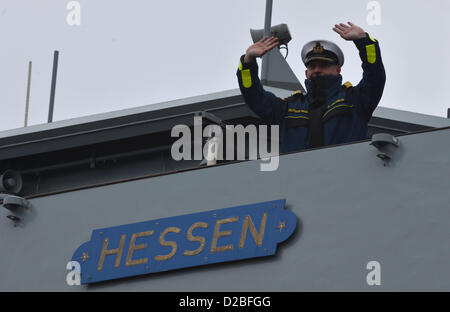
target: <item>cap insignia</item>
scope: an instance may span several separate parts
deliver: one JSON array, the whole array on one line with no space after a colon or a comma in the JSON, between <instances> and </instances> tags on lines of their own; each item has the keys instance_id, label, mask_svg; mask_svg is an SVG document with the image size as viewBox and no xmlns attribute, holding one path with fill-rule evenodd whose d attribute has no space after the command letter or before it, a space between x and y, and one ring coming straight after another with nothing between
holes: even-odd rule
<instances>
[{"instance_id":1,"label":"cap insignia","mask_svg":"<svg viewBox=\"0 0 450 312\"><path fill-rule=\"evenodd\" d=\"M321 42L317 42L315 47L313 49L313 53L317 54L322 53L323 53L324 49L324 47L319 43Z\"/></svg>"}]
</instances>

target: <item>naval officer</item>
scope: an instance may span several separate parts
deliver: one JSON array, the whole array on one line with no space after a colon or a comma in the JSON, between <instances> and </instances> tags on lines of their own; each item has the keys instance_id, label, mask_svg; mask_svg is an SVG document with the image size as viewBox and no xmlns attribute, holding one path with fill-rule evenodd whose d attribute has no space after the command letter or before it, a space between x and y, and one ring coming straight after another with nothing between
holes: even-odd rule
<instances>
[{"instance_id":1,"label":"naval officer","mask_svg":"<svg viewBox=\"0 0 450 312\"><path fill-rule=\"evenodd\" d=\"M342 83L341 69L344 64L344 56L340 48L332 42L325 40L315 40L305 44L301 52L302 60L306 68L305 73L306 77L305 84L307 92L296 91L289 98L279 98L264 89L258 76L258 67L256 60L278 45L278 39L273 37L269 38L265 37L248 48L245 55L241 56L237 75L240 89L245 101L254 112L268 124L280 126L280 138L281 152L288 152L367 139L368 123L382 96L386 78L378 41L374 39L359 26L350 22L346 24L336 24L333 30L347 41L353 41L358 50L362 63L363 75L361 81L354 87L350 82Z\"/></svg>"}]
</instances>

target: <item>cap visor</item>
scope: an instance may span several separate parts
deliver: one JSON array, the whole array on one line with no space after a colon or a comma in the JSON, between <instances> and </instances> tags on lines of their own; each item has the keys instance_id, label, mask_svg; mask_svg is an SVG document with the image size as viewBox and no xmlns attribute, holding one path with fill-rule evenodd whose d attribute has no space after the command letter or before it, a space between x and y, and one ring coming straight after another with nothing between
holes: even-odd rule
<instances>
[{"instance_id":1,"label":"cap visor","mask_svg":"<svg viewBox=\"0 0 450 312\"><path fill-rule=\"evenodd\" d=\"M336 63L336 60L329 58L325 57L321 57L317 56L315 57L311 57L306 60L305 64L307 64L312 61L317 60L323 61L331 63Z\"/></svg>"}]
</instances>

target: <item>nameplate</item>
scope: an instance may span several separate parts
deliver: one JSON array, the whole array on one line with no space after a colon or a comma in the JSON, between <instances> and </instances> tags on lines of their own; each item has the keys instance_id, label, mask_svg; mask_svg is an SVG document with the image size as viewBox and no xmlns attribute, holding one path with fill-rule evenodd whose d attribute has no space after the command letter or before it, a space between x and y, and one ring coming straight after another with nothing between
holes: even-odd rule
<instances>
[{"instance_id":1,"label":"nameplate","mask_svg":"<svg viewBox=\"0 0 450 312\"><path fill-rule=\"evenodd\" d=\"M83 244L75 251L72 260L80 263L81 271L81 284L87 284L127 277L231 261L275 255L277 248L277 244L286 240L295 230L297 219L294 213L285 209L285 200L279 200L209 211L117 226L93 230L90 241Z\"/></svg>"}]
</instances>

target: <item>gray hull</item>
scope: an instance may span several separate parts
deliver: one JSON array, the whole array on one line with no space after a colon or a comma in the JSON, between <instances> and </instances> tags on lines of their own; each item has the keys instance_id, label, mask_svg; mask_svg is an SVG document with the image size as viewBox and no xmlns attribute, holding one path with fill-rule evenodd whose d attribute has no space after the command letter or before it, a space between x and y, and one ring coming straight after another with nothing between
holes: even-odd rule
<instances>
[{"instance_id":1,"label":"gray hull","mask_svg":"<svg viewBox=\"0 0 450 312\"><path fill-rule=\"evenodd\" d=\"M29 213L17 227L6 217L10 211L0 208L0 291L316 291L450 291L450 179L450 128L444 128L422 133L399 136L400 146L395 152L392 161L386 166L376 157L377 149L365 142L280 156L279 170L272 172L259 171L260 161L243 162L156 176L30 198L32 205ZM295 213L298 218L297 229L291 238L280 245L275 256L198 267L109 281L89 286L68 286L66 282L66 266L77 247L90 239L91 232L95 229L278 199L287 199L287 208ZM369 286L366 280L370 271L366 266L371 260L380 263L381 285Z\"/></svg>"}]
</instances>

